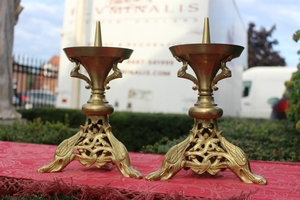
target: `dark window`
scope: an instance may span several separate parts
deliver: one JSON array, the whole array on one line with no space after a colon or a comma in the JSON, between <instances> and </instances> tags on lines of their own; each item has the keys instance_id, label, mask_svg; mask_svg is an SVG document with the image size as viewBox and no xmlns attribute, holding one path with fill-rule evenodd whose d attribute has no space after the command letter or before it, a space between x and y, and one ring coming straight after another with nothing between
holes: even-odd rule
<instances>
[{"instance_id":1,"label":"dark window","mask_svg":"<svg viewBox=\"0 0 300 200\"><path fill-rule=\"evenodd\" d=\"M249 96L251 88L251 86L252 82L250 81L244 81L243 84L243 90L242 97L246 97Z\"/></svg>"}]
</instances>

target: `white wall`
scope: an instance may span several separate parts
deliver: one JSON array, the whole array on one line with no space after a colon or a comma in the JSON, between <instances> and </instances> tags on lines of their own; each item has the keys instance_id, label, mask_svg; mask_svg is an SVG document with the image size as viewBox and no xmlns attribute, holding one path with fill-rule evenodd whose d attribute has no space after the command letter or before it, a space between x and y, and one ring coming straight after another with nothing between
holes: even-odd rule
<instances>
[{"instance_id":1,"label":"white wall","mask_svg":"<svg viewBox=\"0 0 300 200\"><path fill-rule=\"evenodd\" d=\"M247 35L235 6L234 1L230 0L176 0L170 1L166 0L114 1L106 1L86 0L85 31L83 45L93 46L95 25L96 21L101 21L102 41L104 46L129 48L134 50L131 58L118 65L123 72L123 78L114 80L109 84L111 89L106 92L107 99L113 106L117 102L118 106L115 106L115 110L128 110L141 112L187 113L188 109L196 102L197 92L192 89L193 83L185 79L177 78L177 72L182 65L173 58L169 50L169 46L188 43L201 43L204 18L210 17L211 41L215 43L227 43L245 46L247 42ZM232 71L233 78L221 80L218 84L219 90L215 92L215 102L224 109L224 115L236 115L240 109L241 83L242 72L247 62L247 52L245 49L241 57L229 62L228 66ZM74 64L66 63L70 61L65 60L61 76L62 81L58 88L70 87L68 82L72 82L69 74ZM80 89L80 105L86 104L91 92L83 87L87 85L81 80ZM66 0L66 12L72 13L72 9L76 9L75 4L69 4L72 0ZM64 27L72 26L72 19L66 15ZM70 43L62 43L62 48L73 45ZM66 56L61 54L61 61ZM75 27L63 29L74 30ZM69 97L77 98L70 93ZM65 36L62 40L70 40ZM58 106L62 106L60 98ZM130 103L132 108L127 108ZM68 102L63 105L69 106ZM189 73L193 74L190 68Z\"/></svg>"}]
</instances>

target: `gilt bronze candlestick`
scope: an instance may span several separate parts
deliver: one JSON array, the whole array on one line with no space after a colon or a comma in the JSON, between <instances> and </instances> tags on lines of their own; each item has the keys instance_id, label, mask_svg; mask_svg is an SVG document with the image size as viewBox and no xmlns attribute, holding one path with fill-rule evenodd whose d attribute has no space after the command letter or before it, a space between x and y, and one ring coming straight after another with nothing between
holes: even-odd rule
<instances>
[{"instance_id":1,"label":"gilt bronze candlestick","mask_svg":"<svg viewBox=\"0 0 300 200\"><path fill-rule=\"evenodd\" d=\"M251 172L249 160L243 151L238 147L227 141L222 135L222 131L219 131L217 125L217 119L222 116L223 110L214 103L213 92L218 89L216 86L217 82L224 78L231 77L231 71L227 68L226 63L232 59L240 56L244 48L236 45L222 44L211 44L210 39L208 18L206 18L204 23L203 40L203 44L190 44L174 46L170 47L170 51L177 60L183 63L182 67L178 72L178 77L188 79L196 85L192 88L198 91L198 99L194 106L189 109L189 114L194 120L194 125L188 137L182 142L172 147L165 155L161 168L157 171L150 174L145 178L148 180L165 180L172 177L183 168L189 169L198 174L208 173L215 176L220 170L230 169L242 181L247 183L266 184L267 182L263 177L256 175ZM188 65L193 69L196 77L186 72ZM220 69L221 73L217 74Z\"/></svg>"},{"instance_id":2,"label":"gilt bronze candlestick","mask_svg":"<svg viewBox=\"0 0 300 200\"><path fill-rule=\"evenodd\" d=\"M112 132L112 128L109 123L108 115L112 114L114 110L112 106L108 102L105 97L105 90L109 88L107 84L114 79L123 77L121 71L118 69L117 64L130 57L133 51L130 49L110 47L102 47L101 31L100 26L100 22L96 22L96 28L95 41L94 46L74 47L65 48L64 51L71 62L77 64L71 72L71 77L77 78L87 81L86 89L91 89L91 96L87 103L82 106L82 112L87 116L84 126L80 126L80 130L72 137L63 141L56 149L53 161L49 164L42 167L37 171L42 172L55 172L63 170L72 160L77 160L86 167L94 165L100 168L108 162L113 162L124 177L143 178L139 172L132 168L127 150L123 144L115 138ZM81 64L85 68L89 77L79 72ZM113 73L109 74L112 69Z\"/></svg>"}]
</instances>

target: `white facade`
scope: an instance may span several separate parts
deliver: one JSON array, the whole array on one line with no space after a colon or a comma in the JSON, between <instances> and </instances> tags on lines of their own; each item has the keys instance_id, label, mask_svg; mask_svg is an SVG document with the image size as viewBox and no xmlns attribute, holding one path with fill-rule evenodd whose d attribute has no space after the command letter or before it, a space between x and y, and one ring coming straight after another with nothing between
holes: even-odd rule
<instances>
[{"instance_id":1,"label":"white facade","mask_svg":"<svg viewBox=\"0 0 300 200\"><path fill-rule=\"evenodd\" d=\"M183 64L176 61L169 50L169 46L191 43L201 43L204 18L208 16L210 21L211 43L224 43L240 45L246 47L240 57L231 61L227 65L232 71L232 78L221 80L218 84L219 90L214 92L215 101L224 111L224 115L237 116L240 112L242 84L242 70L247 67L247 33L233 0L171 0L88 0L66 0L62 40L62 48L74 46L93 46L96 20L101 22L102 41L103 46L129 48L134 50L132 56L118 65L123 74L123 78L111 81L109 85L111 89L106 91L107 100L119 111L148 112L175 113L187 113L189 108L196 102L197 92L192 90L193 82L177 77L177 72ZM70 72L75 64L70 62L62 50L60 67L58 97L58 107L73 108L79 108L86 103L90 95L90 90L85 89L86 83L81 80L74 80L70 76ZM85 74L83 66L81 72ZM190 68L189 73L193 74Z\"/></svg>"}]
</instances>

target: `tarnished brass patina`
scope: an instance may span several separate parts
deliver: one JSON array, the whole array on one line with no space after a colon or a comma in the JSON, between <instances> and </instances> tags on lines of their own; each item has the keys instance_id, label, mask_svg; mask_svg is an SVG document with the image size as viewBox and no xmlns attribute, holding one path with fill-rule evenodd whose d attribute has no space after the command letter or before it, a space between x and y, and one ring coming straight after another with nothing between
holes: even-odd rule
<instances>
[{"instance_id":1,"label":"tarnished brass patina","mask_svg":"<svg viewBox=\"0 0 300 200\"><path fill-rule=\"evenodd\" d=\"M71 72L71 77L78 78L86 81L88 85L86 87L87 89L91 88L91 96L87 103L82 106L82 111L87 117L84 126L80 126L80 130L72 137L63 141L56 149L53 161L49 164L38 169L39 172L57 172L63 170L68 164L74 160L78 160L82 165L87 166L95 165L100 168L108 162L112 162L118 169L124 177L137 178L142 178L141 173L132 168L127 150L123 144L115 138L112 132L112 128L109 123L108 116L113 113L114 109L105 98L105 90L109 88L107 84L114 79L123 77L121 71L118 69L117 64L130 57L133 51L131 49L108 47L102 47L101 33L100 26L100 22L97 22L96 27L95 45L90 47L86 46L82 47L71 47L63 49L70 61L77 64ZM89 77L79 72L81 64L85 68ZM108 74L113 70L111 74Z\"/></svg>"},{"instance_id":2,"label":"tarnished brass patina","mask_svg":"<svg viewBox=\"0 0 300 200\"><path fill-rule=\"evenodd\" d=\"M194 118L194 125L188 137L182 142L172 147L165 155L161 168L157 171L150 174L145 178L148 180L165 180L172 177L183 168L189 169L198 174L208 173L214 175L223 170L230 169L242 181L246 183L266 184L267 182L264 178L251 172L249 161L244 152L238 147L227 141L222 135L222 131L219 131L217 125L217 119L222 116L223 110L214 103L213 91L218 90L216 85L218 81L231 76L231 71L227 68L226 63L232 59L240 56L244 48L236 45L222 44L211 44L210 39L208 18L206 17L204 27L203 44L190 44L174 46L170 47L170 51L177 60L183 63L182 67L178 72L178 77L184 78L191 81L196 85L192 88L198 91L198 99L194 106L189 109L189 115ZM193 69L196 77L186 72L188 65Z\"/></svg>"}]
</instances>

